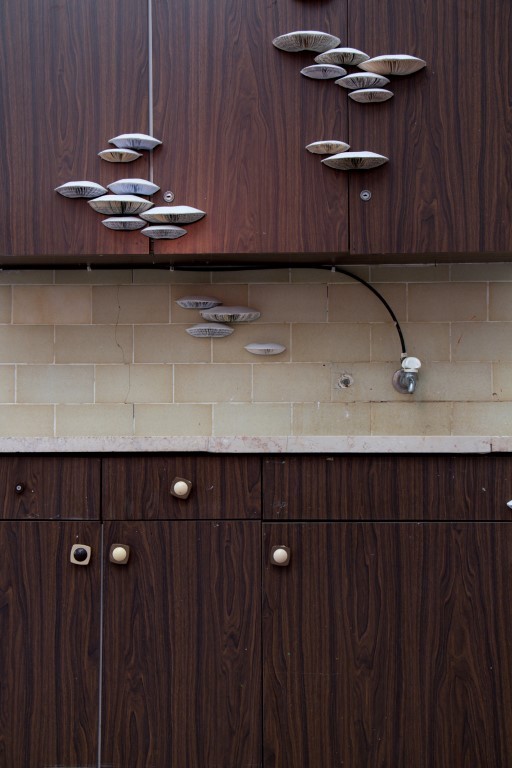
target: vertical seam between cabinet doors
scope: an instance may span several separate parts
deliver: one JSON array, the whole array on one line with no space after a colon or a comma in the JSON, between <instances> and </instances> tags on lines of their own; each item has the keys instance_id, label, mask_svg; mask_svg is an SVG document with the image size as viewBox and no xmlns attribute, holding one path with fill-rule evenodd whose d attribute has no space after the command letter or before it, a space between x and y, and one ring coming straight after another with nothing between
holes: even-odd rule
<instances>
[{"instance_id":1,"label":"vertical seam between cabinet doors","mask_svg":"<svg viewBox=\"0 0 512 768\"><path fill-rule=\"evenodd\" d=\"M103 642L104 620L104 524L100 520L100 627L99 650L99 673L98 696L98 735L97 762L98 768L101 768L102 762L102 707L103 685Z\"/></svg>"},{"instance_id":2,"label":"vertical seam between cabinet doors","mask_svg":"<svg viewBox=\"0 0 512 768\"><path fill-rule=\"evenodd\" d=\"M352 253L351 248L351 178L352 174L348 173L347 188L347 249L349 256L349 260ZM351 144L351 124L350 120L351 104L351 99L347 98L347 116L346 120L347 138L347 143ZM346 22L347 40L351 40L351 31L349 28L350 21L349 6L349 0L346 1Z\"/></svg>"},{"instance_id":3,"label":"vertical seam between cabinet doors","mask_svg":"<svg viewBox=\"0 0 512 768\"><path fill-rule=\"evenodd\" d=\"M152 0L147 0L148 28L148 109L148 133L152 137L154 128L154 105L153 82L153 51L152 28ZM153 183L154 173L153 152L149 151L149 179Z\"/></svg>"}]
</instances>

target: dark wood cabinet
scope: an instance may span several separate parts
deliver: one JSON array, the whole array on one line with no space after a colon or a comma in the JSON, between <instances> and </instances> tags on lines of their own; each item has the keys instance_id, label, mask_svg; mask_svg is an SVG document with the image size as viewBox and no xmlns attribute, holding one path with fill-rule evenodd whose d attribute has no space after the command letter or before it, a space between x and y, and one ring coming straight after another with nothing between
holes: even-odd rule
<instances>
[{"instance_id":1,"label":"dark wood cabinet","mask_svg":"<svg viewBox=\"0 0 512 768\"><path fill-rule=\"evenodd\" d=\"M171 521L167 522L114 522L105 525L105 611L103 681L103 764L120 768L148 768L152 766L260 766L261 757L261 644L260 639L261 523L245 521ZM118 542L130 547L130 558L126 567L108 562L109 547Z\"/></svg>"},{"instance_id":2,"label":"dark wood cabinet","mask_svg":"<svg viewBox=\"0 0 512 768\"><path fill-rule=\"evenodd\" d=\"M273 38L295 29L327 29L345 39L347 0L325 0L321 3L260 3L253 0L180 1L154 0L154 130L165 143L155 155L155 179L163 188L175 191L177 203L191 205L207 212L206 218L187 227L189 234L175 241L159 241L154 244L157 259L166 253L174 261L199 259L203 262L240 261L240 255L298 260L318 259L318 253L337 255L348 252L347 176L326 172L318 157L304 150L307 143L328 138L345 140L348 130L348 112L340 88L301 76L300 69L314 61L312 52L288 54L272 46Z\"/></svg>"},{"instance_id":3,"label":"dark wood cabinet","mask_svg":"<svg viewBox=\"0 0 512 768\"><path fill-rule=\"evenodd\" d=\"M108 147L110 138L125 132L147 133L150 97L148 63L148 5L140 0L20 0L2 3L0 15L0 121L2 140L0 171L3 187L3 203L0 209L0 265L86 264L92 261L129 262L133 254L149 254L148 240L138 232L115 232L102 225L103 216L93 211L85 199L68 199L55 192L56 187L68 181L85 180L97 182L104 186L120 178L149 176L149 153L129 164L113 164L100 159L97 153Z\"/></svg>"},{"instance_id":4,"label":"dark wood cabinet","mask_svg":"<svg viewBox=\"0 0 512 768\"><path fill-rule=\"evenodd\" d=\"M512 761L512 734L508 714L512 705L512 613L508 604L512 571L512 458L507 455L470 456L166 455L134 456L2 456L0 466L0 768L65 765L123 768L182 767L313 768L329 765L461 768L468 765L508 766ZM272 559L275 547L288 547L290 561L281 567ZM70 557L75 545L90 547L90 561ZM176 482L185 482L185 496L176 497Z\"/></svg>"},{"instance_id":5,"label":"dark wood cabinet","mask_svg":"<svg viewBox=\"0 0 512 768\"><path fill-rule=\"evenodd\" d=\"M511 614L508 597L512 564L512 528L510 524L442 523L297 523L264 525L265 553L263 627L265 768L305 768L309 766L391 766L399 768L461 768L465 766L508 766L512 760L512 732L509 716L512 688ZM288 567L269 565L270 546L288 545L292 557Z\"/></svg>"},{"instance_id":6,"label":"dark wood cabinet","mask_svg":"<svg viewBox=\"0 0 512 768\"><path fill-rule=\"evenodd\" d=\"M350 220L350 254L368 256L373 262L389 261L392 253L395 261L422 261L432 253L446 261L466 260L508 258L512 249L510 184L512 176L512 107L509 95L511 8L505 0L466 0L461 4L432 0L427 3L411 3L406 0L395 0L385 8L376 0L349 3L348 37L353 45L373 56L388 53L411 54L427 60L427 68L407 77L391 77L392 100L376 105L350 103L350 144L386 155L391 161L378 169L351 174L349 196ZM371 191L371 200L364 202L359 196L363 190Z\"/></svg>"},{"instance_id":7,"label":"dark wood cabinet","mask_svg":"<svg viewBox=\"0 0 512 768\"><path fill-rule=\"evenodd\" d=\"M30 766L97 766L98 748L98 711L101 625L100 526L97 522L57 522L1 521L0 529L0 768L24 768ZM78 542L92 548L91 565L84 567L70 563L71 547Z\"/></svg>"}]
</instances>

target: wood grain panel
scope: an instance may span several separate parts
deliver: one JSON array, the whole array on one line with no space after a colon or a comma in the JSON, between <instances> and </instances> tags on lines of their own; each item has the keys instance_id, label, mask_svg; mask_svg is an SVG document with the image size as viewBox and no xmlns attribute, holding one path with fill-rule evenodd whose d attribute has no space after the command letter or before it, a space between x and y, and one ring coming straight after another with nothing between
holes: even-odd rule
<instances>
[{"instance_id":1,"label":"wood grain panel","mask_svg":"<svg viewBox=\"0 0 512 768\"><path fill-rule=\"evenodd\" d=\"M107 555L109 544L120 542L132 547L127 567L107 564L105 575L105 619L103 764L112 768L139 768L195 766L254 768L261 766L261 657L260 634L261 526L254 522L208 522L136 523L107 523Z\"/></svg>"},{"instance_id":2,"label":"wood grain panel","mask_svg":"<svg viewBox=\"0 0 512 768\"><path fill-rule=\"evenodd\" d=\"M54 766L91 766L97 764L99 705L100 587L100 525L90 523L65 523L1 522L0 530L0 768L12 768ZM71 548L76 542L92 546L92 559L89 566L74 566L68 561Z\"/></svg>"},{"instance_id":3,"label":"wood grain panel","mask_svg":"<svg viewBox=\"0 0 512 768\"><path fill-rule=\"evenodd\" d=\"M68 181L85 179L105 184L127 176L148 178L149 164L147 155L130 164L111 164L100 159L96 154L108 146L108 139L125 132L148 132L149 97L148 88L148 32L147 3L140 0L21 0L2 3L0 14L0 119L3 149L0 155L0 173L3 185L3 201L0 210L0 265L45 262L83 264L92 260L87 255L148 253L148 240L139 233L114 232L101 225L103 217L92 210L84 199L66 199L54 191L55 187Z\"/></svg>"},{"instance_id":4,"label":"wood grain panel","mask_svg":"<svg viewBox=\"0 0 512 768\"><path fill-rule=\"evenodd\" d=\"M0 460L0 519L17 519L22 520L67 519L71 520L86 519L92 520L100 518L100 459L63 456L2 456Z\"/></svg>"},{"instance_id":5,"label":"wood grain panel","mask_svg":"<svg viewBox=\"0 0 512 768\"><path fill-rule=\"evenodd\" d=\"M114 457L103 459L103 519L131 520L172 519L217 519L236 518L257 519L261 518L261 466L258 456L200 456L192 454L181 455ZM172 480L177 477L192 481L192 491L186 500L171 495Z\"/></svg>"},{"instance_id":6,"label":"wood grain panel","mask_svg":"<svg viewBox=\"0 0 512 768\"><path fill-rule=\"evenodd\" d=\"M512 8L506 0L466 0L462 3L448 3L438 0L411 3L406 0L396 0L385 10L379 0L365 0L349 5L349 37L353 44L373 56L385 53L408 53L427 60L427 68L411 76L390 78L394 98L378 106L350 103L350 143L389 156L390 162L376 170L353 174L350 179L350 245L352 254L408 254L414 260L417 254L483 254L509 254L512 250L512 199L509 192L512 182L512 64L511 60ZM359 196L363 188L372 191L371 202L362 202Z\"/></svg>"},{"instance_id":7,"label":"wood grain panel","mask_svg":"<svg viewBox=\"0 0 512 768\"><path fill-rule=\"evenodd\" d=\"M304 768L314 766L391 766L398 768L461 768L465 766L509 766L512 761L512 729L510 718L512 673L511 616L508 597L512 562L512 528L507 524L332 524L264 525L264 598L263 619L265 768ZM280 544L291 546L291 563L287 568L268 565L269 547Z\"/></svg>"},{"instance_id":8,"label":"wood grain panel","mask_svg":"<svg viewBox=\"0 0 512 768\"><path fill-rule=\"evenodd\" d=\"M430 455L369 455L365 456L323 456L271 457L263 459L263 514L265 519L282 520L343 520L507 520L512 520L512 513L506 504L512 497L512 459L505 455L466 456Z\"/></svg>"},{"instance_id":9,"label":"wood grain panel","mask_svg":"<svg viewBox=\"0 0 512 768\"><path fill-rule=\"evenodd\" d=\"M192 205L207 212L205 219L188 227L188 235L175 241L155 242L156 259L167 253L174 263L191 254L212 255L212 263L234 260L229 256L249 254L298 254L301 258L326 260L322 254L339 254L348 251L347 226L347 179L321 166L320 158L304 150L307 143L326 138L344 139L348 129L346 95L331 82L317 81L301 76L300 69L313 62L314 53L284 53L271 44L276 35L299 29L322 29L346 39L347 1L261 3L256 0L154 0L154 36L155 130L165 143L155 156L155 182L176 193L176 203Z\"/></svg>"}]
</instances>

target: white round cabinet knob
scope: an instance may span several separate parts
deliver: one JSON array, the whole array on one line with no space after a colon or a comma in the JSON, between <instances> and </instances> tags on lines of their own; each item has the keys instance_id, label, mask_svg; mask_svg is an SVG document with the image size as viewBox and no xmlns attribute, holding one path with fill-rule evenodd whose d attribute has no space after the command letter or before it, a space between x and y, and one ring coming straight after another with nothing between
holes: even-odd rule
<instances>
[{"instance_id":1,"label":"white round cabinet knob","mask_svg":"<svg viewBox=\"0 0 512 768\"><path fill-rule=\"evenodd\" d=\"M290 551L288 547L283 546L274 547L271 554L272 564L283 566L289 564L290 555Z\"/></svg>"},{"instance_id":2,"label":"white round cabinet knob","mask_svg":"<svg viewBox=\"0 0 512 768\"><path fill-rule=\"evenodd\" d=\"M188 484L184 481L177 481L173 487L174 494L178 496L184 496L188 493L189 489Z\"/></svg>"},{"instance_id":3,"label":"white round cabinet knob","mask_svg":"<svg viewBox=\"0 0 512 768\"><path fill-rule=\"evenodd\" d=\"M111 546L109 554L109 558L112 563L120 565L127 565L130 553L130 548L128 545L124 545L115 543Z\"/></svg>"},{"instance_id":4,"label":"white round cabinet knob","mask_svg":"<svg viewBox=\"0 0 512 768\"><path fill-rule=\"evenodd\" d=\"M118 546L119 547L115 547L112 551L112 557L116 562L120 562L126 559L127 553L124 547Z\"/></svg>"}]
</instances>

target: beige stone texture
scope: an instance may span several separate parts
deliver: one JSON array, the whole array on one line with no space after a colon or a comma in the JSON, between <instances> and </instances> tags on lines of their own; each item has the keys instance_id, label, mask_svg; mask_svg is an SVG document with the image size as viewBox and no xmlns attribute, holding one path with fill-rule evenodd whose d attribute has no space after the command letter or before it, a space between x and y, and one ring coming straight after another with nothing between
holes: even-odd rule
<instances>
[{"instance_id":1,"label":"beige stone texture","mask_svg":"<svg viewBox=\"0 0 512 768\"><path fill-rule=\"evenodd\" d=\"M493 377L493 388L492 390L493 398L502 401L512 401L512 363L492 363Z\"/></svg>"},{"instance_id":2,"label":"beige stone texture","mask_svg":"<svg viewBox=\"0 0 512 768\"><path fill-rule=\"evenodd\" d=\"M212 405L185 405L181 404L161 405L142 405L135 405L135 435L140 436L210 436L212 432Z\"/></svg>"},{"instance_id":3,"label":"beige stone texture","mask_svg":"<svg viewBox=\"0 0 512 768\"><path fill-rule=\"evenodd\" d=\"M291 283L353 283L353 278L337 271L333 271L329 269L300 268L291 270ZM343 269L367 281L370 279L370 269L368 266L354 265L338 265Z\"/></svg>"},{"instance_id":4,"label":"beige stone texture","mask_svg":"<svg viewBox=\"0 0 512 768\"><path fill-rule=\"evenodd\" d=\"M292 324L292 358L294 362L312 362L370 361L370 324L330 323L320 324L316 323L302 324Z\"/></svg>"},{"instance_id":5,"label":"beige stone texture","mask_svg":"<svg viewBox=\"0 0 512 768\"><path fill-rule=\"evenodd\" d=\"M435 264L428 264L424 265L383 265L371 267L371 283L379 283L387 282L396 283L406 283L413 282L418 283L445 282L449 280L450 272L450 266L446 264L441 265Z\"/></svg>"},{"instance_id":6,"label":"beige stone texture","mask_svg":"<svg viewBox=\"0 0 512 768\"><path fill-rule=\"evenodd\" d=\"M288 322L323 322L327 320L326 308L327 286L323 284L285 284L281 285L249 285L249 305L262 312L259 322L273 323Z\"/></svg>"},{"instance_id":7,"label":"beige stone texture","mask_svg":"<svg viewBox=\"0 0 512 768\"><path fill-rule=\"evenodd\" d=\"M234 270L224 271L218 273L214 272L211 273L211 279L213 284L222 283L243 283L247 284L260 283L288 283L290 280L290 269L267 269L263 268L262 270L242 270L238 271Z\"/></svg>"},{"instance_id":8,"label":"beige stone texture","mask_svg":"<svg viewBox=\"0 0 512 768\"><path fill-rule=\"evenodd\" d=\"M171 291L171 319L173 323L186 323L190 326L198 323L205 322L198 309L186 309L179 306L175 301L186 296L207 296L220 300L223 305L230 306L247 306L248 302L248 289L247 285L236 285L221 284L217 285L205 284L199 284L195 285L186 285L172 286Z\"/></svg>"},{"instance_id":9,"label":"beige stone texture","mask_svg":"<svg viewBox=\"0 0 512 768\"><path fill-rule=\"evenodd\" d=\"M369 435L371 424L371 407L369 403L308 403L304 404L294 404L293 409L293 435Z\"/></svg>"},{"instance_id":10,"label":"beige stone texture","mask_svg":"<svg viewBox=\"0 0 512 768\"><path fill-rule=\"evenodd\" d=\"M92 311L93 323L98 324L118 323L122 324L169 323L169 288L165 286L131 286L93 286L92 291Z\"/></svg>"},{"instance_id":11,"label":"beige stone texture","mask_svg":"<svg viewBox=\"0 0 512 768\"><path fill-rule=\"evenodd\" d=\"M507 362L512 361L512 323L502 322L453 323L451 344L452 348L452 361L478 361Z\"/></svg>"},{"instance_id":12,"label":"beige stone texture","mask_svg":"<svg viewBox=\"0 0 512 768\"><path fill-rule=\"evenodd\" d=\"M161 267L163 268L143 269L135 269L133 272L133 284L160 285L172 285L189 284L193 283L200 284L211 281L210 273L189 271L191 270L182 271Z\"/></svg>"},{"instance_id":13,"label":"beige stone texture","mask_svg":"<svg viewBox=\"0 0 512 768\"><path fill-rule=\"evenodd\" d=\"M127 403L167 403L172 402L173 392L173 373L172 366L164 365L97 365L95 371L95 402L100 403Z\"/></svg>"},{"instance_id":14,"label":"beige stone texture","mask_svg":"<svg viewBox=\"0 0 512 768\"><path fill-rule=\"evenodd\" d=\"M508 283L503 282L501 283L492 283L489 287L489 321L512 321L512 282Z\"/></svg>"},{"instance_id":15,"label":"beige stone texture","mask_svg":"<svg viewBox=\"0 0 512 768\"><path fill-rule=\"evenodd\" d=\"M0 437L50 437L54 435L54 405L0 405Z\"/></svg>"},{"instance_id":16,"label":"beige stone texture","mask_svg":"<svg viewBox=\"0 0 512 768\"><path fill-rule=\"evenodd\" d=\"M234 325L234 333L224 338L212 340L212 346L213 362L222 363L236 363L271 364L288 361L290 357L291 341L290 324L241 323ZM285 346L286 350L278 355L272 356L257 356L245 350L245 345L252 343L265 343L268 342L277 343Z\"/></svg>"},{"instance_id":17,"label":"beige stone texture","mask_svg":"<svg viewBox=\"0 0 512 768\"><path fill-rule=\"evenodd\" d=\"M408 353L420 358L423 363L433 361L450 361L450 323L401 323L400 325L403 333ZM371 361L400 361L401 348L400 341L396 327L394 323L371 324Z\"/></svg>"},{"instance_id":18,"label":"beige stone texture","mask_svg":"<svg viewBox=\"0 0 512 768\"><path fill-rule=\"evenodd\" d=\"M0 286L0 323L11 323L12 301L12 291L11 286Z\"/></svg>"},{"instance_id":19,"label":"beige stone texture","mask_svg":"<svg viewBox=\"0 0 512 768\"><path fill-rule=\"evenodd\" d=\"M54 356L54 326L14 326L6 325L0 327L0 363L44 363L53 362Z\"/></svg>"},{"instance_id":20,"label":"beige stone texture","mask_svg":"<svg viewBox=\"0 0 512 768\"><path fill-rule=\"evenodd\" d=\"M251 365L245 364L236 365L212 364L198 364L186 365L179 364L174 367L175 402L182 403L248 402L251 400Z\"/></svg>"},{"instance_id":21,"label":"beige stone texture","mask_svg":"<svg viewBox=\"0 0 512 768\"><path fill-rule=\"evenodd\" d=\"M78 327L60 326L55 328L55 354L57 363L132 363L133 345L133 331L131 326L95 325Z\"/></svg>"},{"instance_id":22,"label":"beige stone texture","mask_svg":"<svg viewBox=\"0 0 512 768\"><path fill-rule=\"evenodd\" d=\"M86 324L91 323L91 288L87 286L34 286L21 285L13 287L13 323L20 324Z\"/></svg>"},{"instance_id":23,"label":"beige stone texture","mask_svg":"<svg viewBox=\"0 0 512 768\"><path fill-rule=\"evenodd\" d=\"M16 398L18 403L92 403L94 399L94 367L90 365L18 365L16 380Z\"/></svg>"},{"instance_id":24,"label":"beige stone texture","mask_svg":"<svg viewBox=\"0 0 512 768\"><path fill-rule=\"evenodd\" d=\"M54 283L54 272L51 270L2 270L0 272L0 285L16 285L20 284L25 285L45 285Z\"/></svg>"},{"instance_id":25,"label":"beige stone texture","mask_svg":"<svg viewBox=\"0 0 512 768\"><path fill-rule=\"evenodd\" d=\"M389 320L390 316L386 308L379 299L363 284L350 284L329 286L328 316L329 322L346 322L350 323L363 322L385 322ZM385 299L390 305L399 320L406 320L406 284L400 284L382 283L373 286Z\"/></svg>"},{"instance_id":26,"label":"beige stone texture","mask_svg":"<svg viewBox=\"0 0 512 768\"><path fill-rule=\"evenodd\" d=\"M337 402L375 402L399 400L403 400L404 396L394 389L392 383L393 373L401 366L398 358L395 362L373 363L348 363L344 365L333 364L331 368L332 374L331 382L332 386L332 401ZM353 381L352 386L342 387L338 384L343 373L352 377ZM418 394L411 396L418 400L421 396L418 390Z\"/></svg>"},{"instance_id":27,"label":"beige stone texture","mask_svg":"<svg viewBox=\"0 0 512 768\"><path fill-rule=\"evenodd\" d=\"M282 435L289 435L291 431L291 404L252 404L220 403L213 406L213 436L235 435L252 436L267 435L271 436Z\"/></svg>"},{"instance_id":28,"label":"beige stone texture","mask_svg":"<svg viewBox=\"0 0 512 768\"><path fill-rule=\"evenodd\" d=\"M490 402L486 403L453 403L453 434L462 435L484 435L507 436L512 435L512 405L507 402Z\"/></svg>"},{"instance_id":29,"label":"beige stone texture","mask_svg":"<svg viewBox=\"0 0 512 768\"><path fill-rule=\"evenodd\" d=\"M55 284L94 285L114 285L131 284L133 279L133 271L129 269L93 269L89 270L85 269L59 269L55 271Z\"/></svg>"},{"instance_id":30,"label":"beige stone texture","mask_svg":"<svg viewBox=\"0 0 512 768\"><path fill-rule=\"evenodd\" d=\"M460 282L467 281L474 282L483 281L512 281L512 263L498 263L455 263L450 265L451 275L451 280Z\"/></svg>"},{"instance_id":31,"label":"beige stone texture","mask_svg":"<svg viewBox=\"0 0 512 768\"><path fill-rule=\"evenodd\" d=\"M15 365L0 365L0 403L13 403L15 399Z\"/></svg>"},{"instance_id":32,"label":"beige stone texture","mask_svg":"<svg viewBox=\"0 0 512 768\"><path fill-rule=\"evenodd\" d=\"M56 405L56 436L117 436L133 434L133 406L129 404L93 404L89 405Z\"/></svg>"},{"instance_id":33,"label":"beige stone texture","mask_svg":"<svg viewBox=\"0 0 512 768\"><path fill-rule=\"evenodd\" d=\"M330 393L330 365L313 363L277 363L271 366L254 366L253 375L253 402L329 402L331 398Z\"/></svg>"},{"instance_id":34,"label":"beige stone texture","mask_svg":"<svg viewBox=\"0 0 512 768\"><path fill-rule=\"evenodd\" d=\"M210 362L212 355L212 343L222 344L226 339L195 338L189 335L185 330L196 323L193 322L187 325L145 326L134 326L134 362L139 363L189 363Z\"/></svg>"},{"instance_id":35,"label":"beige stone texture","mask_svg":"<svg viewBox=\"0 0 512 768\"><path fill-rule=\"evenodd\" d=\"M483 283L446 283L442 284L408 284L408 321L432 322L441 321L470 321L487 320L487 285Z\"/></svg>"},{"instance_id":36,"label":"beige stone texture","mask_svg":"<svg viewBox=\"0 0 512 768\"><path fill-rule=\"evenodd\" d=\"M464 362L458 363L434 362L423 365L419 373L417 389L417 397L424 401L486 401L491 400L492 392L492 365L488 363L480 363Z\"/></svg>"},{"instance_id":37,"label":"beige stone texture","mask_svg":"<svg viewBox=\"0 0 512 768\"><path fill-rule=\"evenodd\" d=\"M372 411L372 434L377 435L451 435L451 417L452 403L441 403L411 402L403 401L399 403L373 403L371 407Z\"/></svg>"}]
</instances>

